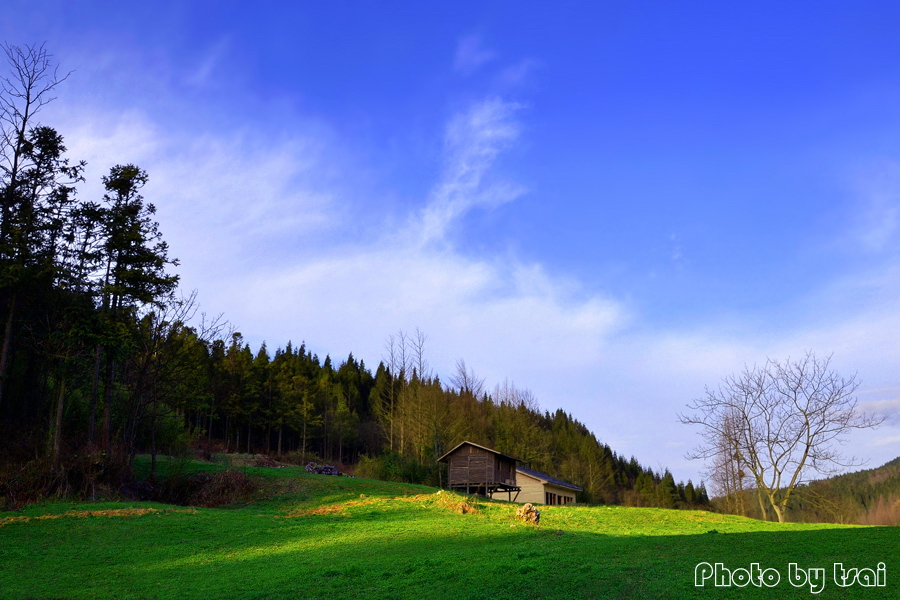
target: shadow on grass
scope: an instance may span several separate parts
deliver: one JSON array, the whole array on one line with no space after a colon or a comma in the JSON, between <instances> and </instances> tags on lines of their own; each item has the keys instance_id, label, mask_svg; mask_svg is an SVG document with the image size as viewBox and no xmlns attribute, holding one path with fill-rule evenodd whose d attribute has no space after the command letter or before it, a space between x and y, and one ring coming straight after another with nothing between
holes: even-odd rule
<instances>
[{"instance_id":1,"label":"shadow on grass","mask_svg":"<svg viewBox=\"0 0 900 600\"><path fill-rule=\"evenodd\" d=\"M425 535L372 535L351 541L338 539L314 548L293 548L283 545L248 548L231 559L221 557L210 563L229 583L219 588L222 598L251 597L258 584L247 585L250 573L266 573L264 587L271 598L511 598L811 598L810 587L794 588L787 579L788 565L795 562L801 569L824 568L826 575L826 587L816 598L897 598L898 587L893 583L883 588L839 587L832 582L833 563L875 569L880 561L886 564L888 573L895 573L897 551L896 530L883 528L867 530L626 537L538 530L464 536L457 531ZM780 573L780 582L772 588L714 587L711 581L703 588L694 587L695 567L700 562L721 563L729 569L748 568L755 562L763 569L773 568ZM191 572L191 566L159 563L149 568L181 578Z\"/></svg>"}]
</instances>

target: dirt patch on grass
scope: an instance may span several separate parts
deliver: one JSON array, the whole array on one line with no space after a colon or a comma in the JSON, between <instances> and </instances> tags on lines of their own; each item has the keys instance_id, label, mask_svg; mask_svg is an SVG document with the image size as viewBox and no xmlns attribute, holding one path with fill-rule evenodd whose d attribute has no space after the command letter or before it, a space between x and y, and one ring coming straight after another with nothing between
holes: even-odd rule
<instances>
[{"instance_id":1,"label":"dirt patch on grass","mask_svg":"<svg viewBox=\"0 0 900 600\"><path fill-rule=\"evenodd\" d=\"M338 504L336 505L330 505L309 509L301 509L295 510L285 515L275 518L295 518L319 515L346 515L346 506Z\"/></svg>"},{"instance_id":2,"label":"dirt patch on grass","mask_svg":"<svg viewBox=\"0 0 900 600\"><path fill-rule=\"evenodd\" d=\"M367 499L350 501L329 505L306 509L296 509L285 515L280 516L280 518L293 518L320 515L324 515L337 514L346 515L347 508L387 502L394 499L386 498L369 498Z\"/></svg>"},{"instance_id":3,"label":"dirt patch on grass","mask_svg":"<svg viewBox=\"0 0 900 600\"><path fill-rule=\"evenodd\" d=\"M462 498L448 494L440 494L434 502L435 505L446 510L459 514L479 514L480 512L477 506L467 498Z\"/></svg>"},{"instance_id":4,"label":"dirt patch on grass","mask_svg":"<svg viewBox=\"0 0 900 600\"><path fill-rule=\"evenodd\" d=\"M459 514L480 514L479 509L470 499L442 492L438 492L434 494L422 494L389 498L367 498L361 494L361 499L307 509L297 509L285 515L280 516L280 518L294 518L318 515L328 515L337 514L346 516L348 508L381 504L398 501L402 502L419 503L426 509L429 505Z\"/></svg>"},{"instance_id":5,"label":"dirt patch on grass","mask_svg":"<svg viewBox=\"0 0 900 600\"><path fill-rule=\"evenodd\" d=\"M51 520L67 518L81 518L98 517L127 518L143 516L151 514L184 513L193 514L197 512L195 509L175 509L163 510L152 508L125 508L123 509L89 510L83 511L68 511L64 513L41 515L33 517L23 516L17 516L0 518L0 528L8 524L18 522L28 522L34 520Z\"/></svg>"}]
</instances>

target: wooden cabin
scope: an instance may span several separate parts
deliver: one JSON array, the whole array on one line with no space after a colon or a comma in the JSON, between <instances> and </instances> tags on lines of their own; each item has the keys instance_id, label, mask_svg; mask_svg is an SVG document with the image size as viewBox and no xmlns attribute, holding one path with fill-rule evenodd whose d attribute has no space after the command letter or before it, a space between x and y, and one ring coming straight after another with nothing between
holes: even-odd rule
<instances>
[{"instance_id":1,"label":"wooden cabin","mask_svg":"<svg viewBox=\"0 0 900 600\"><path fill-rule=\"evenodd\" d=\"M516 463L522 460L468 441L463 441L437 460L448 464L448 489L473 493L493 498L496 492L507 492L510 501L515 501L514 492L517 496L520 490L516 481Z\"/></svg>"},{"instance_id":2,"label":"wooden cabin","mask_svg":"<svg viewBox=\"0 0 900 600\"><path fill-rule=\"evenodd\" d=\"M516 502L537 504L560 505L575 502L577 492L584 491L580 487L537 471L521 466L517 466L517 480L522 492L517 495Z\"/></svg>"}]
</instances>

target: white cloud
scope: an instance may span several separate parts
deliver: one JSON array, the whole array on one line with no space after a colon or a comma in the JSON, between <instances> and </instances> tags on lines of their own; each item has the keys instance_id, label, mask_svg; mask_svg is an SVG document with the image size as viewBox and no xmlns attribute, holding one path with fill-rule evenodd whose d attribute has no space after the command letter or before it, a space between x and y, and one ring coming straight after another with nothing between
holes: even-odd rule
<instances>
[{"instance_id":1,"label":"white cloud","mask_svg":"<svg viewBox=\"0 0 900 600\"><path fill-rule=\"evenodd\" d=\"M140 163L150 157L157 155L161 151L164 133L152 122L141 113L136 111L127 111L111 119L103 119L69 109L61 113L63 124L59 128L63 135L68 149L68 155L78 160L85 160L88 164L87 179L96 181L115 164Z\"/></svg>"},{"instance_id":2,"label":"white cloud","mask_svg":"<svg viewBox=\"0 0 900 600\"><path fill-rule=\"evenodd\" d=\"M525 264L508 257L467 257L455 251L452 232L474 208L489 208L514 198L522 191L514 184L494 181L487 175L498 154L517 138L516 106L494 98L475 104L452 120L446 129L444 170L422 209L416 212L399 231L387 233L370 243L332 247L285 270L260 272L250 282L244 315L251 315L252 330L271 331L279 326L312 340L328 340L334 353L352 352L377 361L385 337L399 328L420 328L429 335L439 372L448 373L457 358L463 357L493 379L540 370L550 352L555 362L580 363L596 354L604 339L628 321L628 311L619 301L584 293L576 283L549 276L539 264Z\"/></svg>"},{"instance_id":3,"label":"white cloud","mask_svg":"<svg viewBox=\"0 0 900 600\"><path fill-rule=\"evenodd\" d=\"M115 119L73 115L71 155L86 158L93 166L92 180L124 156L150 171L145 197L158 205L161 228L182 265L183 286L198 289L206 311L224 310L250 340L265 338L273 345L303 339L339 356L351 351L372 361L379 358L384 337L400 328L420 328L430 336L432 351L446 355L432 361L449 369L460 355L497 380L514 374L527 386L527 373L548 361L585 364L596 356L605 339L630 319L629 310L620 302L584 291L578 283L550 275L540 264L526 264L509 257L468 257L454 250L454 231L474 209L488 209L521 195L523 188L488 174L498 155L518 138L517 106L492 97L469 107L450 121L445 131L443 172L421 208L414 211L399 230L384 231L384 223L372 222L363 242L347 242L340 233L359 215L345 213L340 189L318 173L342 171L328 147L305 136L265 147L254 135L235 133L228 136L166 131L139 114L126 113Z\"/></svg>"},{"instance_id":4,"label":"white cloud","mask_svg":"<svg viewBox=\"0 0 900 600\"><path fill-rule=\"evenodd\" d=\"M235 132L226 137L185 131L166 131L139 112L126 112L113 119L84 113L64 115L73 125L63 124L70 156L88 161L87 182L80 190L81 197L99 199L103 193L100 178L116 163L134 163L149 172L149 182L142 192L147 202L155 204L163 235L170 243L171 255L180 259L183 284L205 290L207 284L214 287L225 277L239 278L253 270L271 268L290 256L298 245L297 238L319 239L337 225L342 213L333 202L329 181L334 178L334 169L327 166L322 144L305 135L275 144L247 132Z\"/></svg>"},{"instance_id":5,"label":"white cloud","mask_svg":"<svg viewBox=\"0 0 900 600\"><path fill-rule=\"evenodd\" d=\"M893 445L900 447L900 435L896 435L898 436L893 436L879 439L872 443L876 446Z\"/></svg>"},{"instance_id":6,"label":"white cloud","mask_svg":"<svg viewBox=\"0 0 900 600\"><path fill-rule=\"evenodd\" d=\"M900 426L900 388L895 387L891 388L886 388L866 390L865 396L871 396L879 399L869 401L865 400L860 402L859 408L864 411L884 418L887 425L892 426Z\"/></svg>"}]
</instances>

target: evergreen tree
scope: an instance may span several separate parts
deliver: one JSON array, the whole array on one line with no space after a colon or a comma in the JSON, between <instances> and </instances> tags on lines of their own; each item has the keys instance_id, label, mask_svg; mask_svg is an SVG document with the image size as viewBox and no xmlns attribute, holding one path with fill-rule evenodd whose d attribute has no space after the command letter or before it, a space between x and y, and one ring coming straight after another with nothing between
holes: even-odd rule
<instances>
[{"instance_id":1,"label":"evergreen tree","mask_svg":"<svg viewBox=\"0 0 900 600\"><path fill-rule=\"evenodd\" d=\"M675 508L679 500L677 489L674 478L667 468L659 483L657 490L657 498L658 496L657 506L664 508Z\"/></svg>"},{"instance_id":2,"label":"evergreen tree","mask_svg":"<svg viewBox=\"0 0 900 600\"><path fill-rule=\"evenodd\" d=\"M103 258L100 293L102 314L105 324L104 339L97 349L98 364L102 345L105 361L103 399L102 444L105 449L109 449L111 438L111 415L116 360L123 360L132 342L130 324L134 323L139 308L151 304L162 304L177 285L178 277L165 272L168 265L177 265L177 261L168 259L168 245L163 240L157 224L152 218L156 208L151 204L145 204L139 192L148 180L146 172L133 165L117 165L103 178L105 207L102 212ZM100 388L95 385L95 398Z\"/></svg>"}]
</instances>

